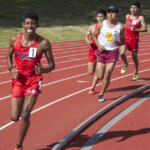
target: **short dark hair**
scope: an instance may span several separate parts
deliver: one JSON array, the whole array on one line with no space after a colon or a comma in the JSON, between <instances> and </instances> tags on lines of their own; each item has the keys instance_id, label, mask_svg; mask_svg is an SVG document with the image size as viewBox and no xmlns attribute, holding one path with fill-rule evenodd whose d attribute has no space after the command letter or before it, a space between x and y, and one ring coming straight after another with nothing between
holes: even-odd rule
<instances>
[{"instance_id":1,"label":"short dark hair","mask_svg":"<svg viewBox=\"0 0 150 150\"><path fill-rule=\"evenodd\" d=\"M24 16L24 20L27 18L33 19L37 22L35 23L38 23L38 19L39 17L37 13L33 11L29 11L25 13Z\"/></svg>"},{"instance_id":2,"label":"short dark hair","mask_svg":"<svg viewBox=\"0 0 150 150\"><path fill-rule=\"evenodd\" d=\"M133 1L131 4L131 6L134 5L138 7L139 9L140 7L140 3L137 1Z\"/></svg>"},{"instance_id":3,"label":"short dark hair","mask_svg":"<svg viewBox=\"0 0 150 150\"><path fill-rule=\"evenodd\" d=\"M104 15L105 17L106 15L106 11L103 9L98 9L96 13L96 15L100 13Z\"/></svg>"}]
</instances>

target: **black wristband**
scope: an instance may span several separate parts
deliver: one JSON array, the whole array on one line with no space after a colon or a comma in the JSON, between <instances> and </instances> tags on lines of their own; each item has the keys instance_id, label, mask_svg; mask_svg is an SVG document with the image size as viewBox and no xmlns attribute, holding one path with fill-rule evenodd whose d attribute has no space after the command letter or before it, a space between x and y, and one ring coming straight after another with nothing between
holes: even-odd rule
<instances>
[{"instance_id":1,"label":"black wristband","mask_svg":"<svg viewBox=\"0 0 150 150\"><path fill-rule=\"evenodd\" d=\"M11 67L13 66L9 67L8 71L10 72L13 67Z\"/></svg>"}]
</instances>

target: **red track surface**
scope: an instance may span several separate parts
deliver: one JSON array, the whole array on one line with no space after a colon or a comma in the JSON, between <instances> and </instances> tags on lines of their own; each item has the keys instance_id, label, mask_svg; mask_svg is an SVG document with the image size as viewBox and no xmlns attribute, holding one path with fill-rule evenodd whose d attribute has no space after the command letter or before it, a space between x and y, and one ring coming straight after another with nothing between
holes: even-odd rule
<instances>
[{"instance_id":1,"label":"red track surface","mask_svg":"<svg viewBox=\"0 0 150 150\"><path fill-rule=\"evenodd\" d=\"M139 87L149 83L150 79L149 75L150 73L150 44L149 33L145 34L141 34L139 56L140 65L139 66L139 81L132 81L134 67L130 52L125 53L127 54L129 63L131 63L126 73L122 75L119 73L123 63L120 58L113 73L111 79L112 80L108 89L105 95L107 101L103 103L98 102L98 93L93 96L88 96L88 89L91 85L92 77L87 74L88 45L83 41L76 41L66 42L52 43L53 52L56 63L56 69L52 73L43 75L44 78L42 90L42 94L40 95L31 115L31 126L24 142L24 150L49 150L67 134L73 129L90 116L102 108L121 96L135 90ZM111 150L109 146L113 147L112 150L119 148L124 149L130 149L126 146L132 147L131 150L148 150L148 146L150 146L148 139L150 138L149 129L150 122L149 117L149 109L150 103L147 101L130 114L117 123L104 137L103 141L97 143L94 147L95 150L99 149L99 147L103 147L103 150L107 149ZM7 48L0 48L0 90L0 140L1 142L0 149L11 150L13 149L17 141L20 122L11 124L7 127L3 126L11 122L9 114L10 108L10 103L11 77L7 70L6 57ZM142 98L138 96L127 103L120 106L120 109L114 110L106 117L93 125L95 127L85 131L80 137L76 138L75 143L72 143L64 149L80 149L84 143L90 137L105 123L128 106L136 100ZM121 139L121 136L128 134L127 130L131 131L129 134L133 131L137 132L122 142L115 142ZM140 146L139 140L141 140L142 147L132 144L138 141ZM137 130L148 128L147 129L145 134ZM42 65L46 64L45 58L43 56ZM100 85L96 89L97 93L100 91ZM115 138L115 133L119 135ZM147 95L150 91L148 90L146 93ZM78 142L81 137L82 141ZM86 81L84 82L77 82L79 81ZM108 133L110 135L107 139ZM143 140L145 137L147 140Z\"/></svg>"}]
</instances>

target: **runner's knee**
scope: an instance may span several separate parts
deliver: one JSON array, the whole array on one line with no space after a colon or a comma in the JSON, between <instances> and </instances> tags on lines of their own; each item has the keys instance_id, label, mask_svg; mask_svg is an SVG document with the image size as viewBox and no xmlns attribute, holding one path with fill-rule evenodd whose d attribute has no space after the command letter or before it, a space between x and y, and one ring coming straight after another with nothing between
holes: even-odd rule
<instances>
[{"instance_id":1,"label":"runner's knee","mask_svg":"<svg viewBox=\"0 0 150 150\"><path fill-rule=\"evenodd\" d=\"M93 75L94 71L88 71L89 75Z\"/></svg>"},{"instance_id":2,"label":"runner's knee","mask_svg":"<svg viewBox=\"0 0 150 150\"><path fill-rule=\"evenodd\" d=\"M109 71L105 73L105 78L104 76L105 80L110 80L111 71L110 73Z\"/></svg>"},{"instance_id":3,"label":"runner's knee","mask_svg":"<svg viewBox=\"0 0 150 150\"><path fill-rule=\"evenodd\" d=\"M28 120L29 120L30 116L29 112L26 110L22 112L21 115L21 119L25 121Z\"/></svg>"},{"instance_id":4,"label":"runner's knee","mask_svg":"<svg viewBox=\"0 0 150 150\"><path fill-rule=\"evenodd\" d=\"M19 120L19 116L15 115L11 115L11 120L14 121L18 121Z\"/></svg>"},{"instance_id":5,"label":"runner's knee","mask_svg":"<svg viewBox=\"0 0 150 150\"><path fill-rule=\"evenodd\" d=\"M103 75L101 74L97 74L97 76L98 80L102 80L103 79Z\"/></svg>"}]
</instances>

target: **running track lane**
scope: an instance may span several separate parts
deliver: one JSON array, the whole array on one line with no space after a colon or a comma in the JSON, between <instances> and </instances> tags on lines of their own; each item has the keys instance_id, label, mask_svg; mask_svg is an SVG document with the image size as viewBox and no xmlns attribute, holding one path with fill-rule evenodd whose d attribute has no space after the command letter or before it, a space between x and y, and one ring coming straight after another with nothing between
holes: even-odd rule
<instances>
[{"instance_id":1,"label":"running track lane","mask_svg":"<svg viewBox=\"0 0 150 150\"><path fill-rule=\"evenodd\" d=\"M97 95L92 96L93 101L91 101L91 97L87 95L87 89L83 94L81 93L70 98L66 101L63 101L52 106L53 107L48 107L34 114L31 118L33 125L29 131L28 135L29 137L33 137L33 144L32 149L38 149L48 145L59 141L59 139L63 138L63 136L82 121L91 114L95 112L100 108L99 104L97 101ZM14 143L16 143L16 140L18 133L18 127L19 123L15 124L14 124L7 128L1 131L2 135L8 134L9 130L13 131L11 141L13 142L5 144L5 139L7 139L3 137L4 141L4 147L8 144L7 148L6 149L9 147L13 147ZM67 88L64 90L67 91L64 95L68 94L70 90L74 91L79 90L84 87L89 87L89 82L84 83L84 84L79 84L75 81L70 80L70 81L67 85L66 83ZM63 89L63 84L62 87L56 85L55 90L51 90L55 87L50 88L50 86L44 90L45 93L39 97L39 99L37 103L38 106L43 105L42 102L43 99L48 102L51 100L51 96L47 95L46 99L44 95L50 91L55 92L59 90L59 94L62 91L57 89ZM25 149L29 149L28 144L29 141L30 143L30 139L26 138L24 147ZM83 80L83 79L89 81L91 81L91 77L87 76L79 79ZM142 73L143 77L141 78L147 78L148 80L148 72ZM9 102L4 101L0 104L2 104L6 102L6 106L4 107L8 108ZM120 69L119 67L114 74L114 76L116 76ZM131 75L125 80L129 80L132 83L134 82L130 80L132 76ZM141 70L145 68L147 70L146 65L141 65L142 69ZM141 85L145 83L146 85L145 80L140 84L138 82L138 86ZM68 88L71 83L73 86L73 88ZM39 124L39 119L41 120L41 122L43 124ZM118 97L114 95L114 99ZM103 107L104 103L100 106ZM6 109L2 111L7 111L7 109ZM81 111L83 113L83 117L81 113ZM47 116L47 119L45 119L45 116ZM37 133L38 129L40 131ZM133 71L128 70L130 71L128 73ZM85 59L85 63L87 62ZM118 62L118 66L120 62ZM43 116L42 118L39 116ZM59 135L58 137L58 133L60 133ZM14 138L14 134L15 136L16 138ZM117 83L116 80L115 83ZM147 79L146 82L148 82ZM127 83L127 81L124 82ZM107 103L104 104L107 105ZM36 109L37 105L35 108ZM84 110L82 109L85 108ZM60 112L61 114L58 113Z\"/></svg>"}]
</instances>

